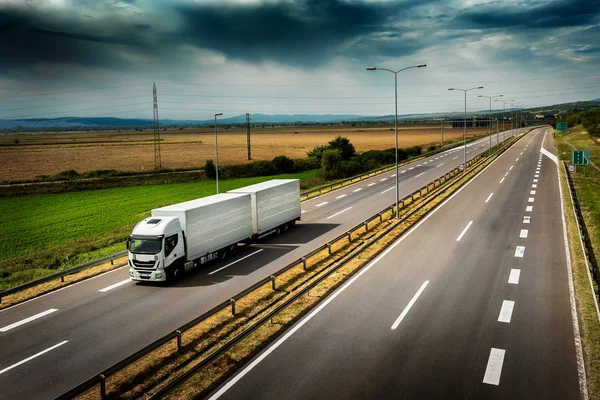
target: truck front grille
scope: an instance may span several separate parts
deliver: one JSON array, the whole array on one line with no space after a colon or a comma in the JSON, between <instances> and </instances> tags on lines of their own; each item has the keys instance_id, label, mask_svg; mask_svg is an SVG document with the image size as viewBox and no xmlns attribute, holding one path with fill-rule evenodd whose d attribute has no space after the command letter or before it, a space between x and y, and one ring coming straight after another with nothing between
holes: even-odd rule
<instances>
[{"instance_id":1,"label":"truck front grille","mask_svg":"<svg viewBox=\"0 0 600 400\"><path fill-rule=\"evenodd\" d=\"M150 269L154 269L156 264L156 262L155 260L147 261L133 260L133 263L134 267L141 268Z\"/></svg>"}]
</instances>

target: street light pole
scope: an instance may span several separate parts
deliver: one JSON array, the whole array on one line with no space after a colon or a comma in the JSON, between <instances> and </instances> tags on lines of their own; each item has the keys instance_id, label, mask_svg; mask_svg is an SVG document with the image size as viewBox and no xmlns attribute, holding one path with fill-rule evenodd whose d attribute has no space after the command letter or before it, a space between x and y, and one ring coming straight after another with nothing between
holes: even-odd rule
<instances>
[{"instance_id":1,"label":"street light pole","mask_svg":"<svg viewBox=\"0 0 600 400\"><path fill-rule=\"evenodd\" d=\"M426 64L417 64L417 65L406 67L396 71L384 68L370 67L365 68L369 71L383 70L394 74L395 90L395 170L396 192L395 204L396 206L396 219L400 218L399 217L399 209L398 205L399 201L399 183L398 152L398 117L397 104L398 100L397 91L397 74L402 71L413 68L419 68L426 67Z\"/></svg>"},{"instance_id":2,"label":"street light pole","mask_svg":"<svg viewBox=\"0 0 600 400\"><path fill-rule=\"evenodd\" d=\"M499 101L503 103L503 126L502 130L503 136L503 142L505 139L505 107L506 103L513 101L514 100L493 100L495 101Z\"/></svg>"},{"instance_id":3,"label":"street light pole","mask_svg":"<svg viewBox=\"0 0 600 400\"><path fill-rule=\"evenodd\" d=\"M489 113L488 124L489 144L489 150L491 154L492 141L491 136L491 104L492 98L501 97L503 97L503 95L488 96L483 95L479 95L478 97L483 98L488 98L489 100Z\"/></svg>"},{"instance_id":4,"label":"street light pole","mask_svg":"<svg viewBox=\"0 0 600 400\"><path fill-rule=\"evenodd\" d=\"M219 180L218 159L218 137L217 120L217 116L221 116L223 114L221 113L216 113L214 114L215 126L215 134L216 154L216 161L215 165L216 175L216 193L219 194Z\"/></svg>"},{"instance_id":5,"label":"street light pole","mask_svg":"<svg viewBox=\"0 0 600 400\"><path fill-rule=\"evenodd\" d=\"M466 95L468 91L479 89L483 89L483 85L479 87L475 87L467 89L453 88L451 88L447 89L451 91L454 90L463 91L464 93L464 119L463 140L464 147L463 152L464 157L463 160L463 172L467 173L466 172L466 119L466 110L467 110L466 106L467 104L466 99Z\"/></svg>"}]
</instances>

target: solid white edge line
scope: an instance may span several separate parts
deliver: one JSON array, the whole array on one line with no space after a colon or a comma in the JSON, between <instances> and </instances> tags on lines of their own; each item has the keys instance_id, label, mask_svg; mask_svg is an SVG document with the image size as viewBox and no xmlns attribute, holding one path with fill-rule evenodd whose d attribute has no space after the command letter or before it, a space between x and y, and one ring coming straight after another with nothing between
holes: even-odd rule
<instances>
[{"instance_id":1,"label":"solid white edge line","mask_svg":"<svg viewBox=\"0 0 600 400\"><path fill-rule=\"evenodd\" d=\"M508 281L509 284L518 284L519 282L521 270L519 269L511 269L511 270Z\"/></svg>"},{"instance_id":2,"label":"solid white edge line","mask_svg":"<svg viewBox=\"0 0 600 400\"><path fill-rule=\"evenodd\" d=\"M463 230L457 238L456 240L457 242L461 240L461 239L470 227L472 225L473 221L470 221Z\"/></svg>"},{"instance_id":3,"label":"solid white edge line","mask_svg":"<svg viewBox=\"0 0 600 400\"><path fill-rule=\"evenodd\" d=\"M557 175L560 197L563 233L563 238L565 249L568 277L569 295L573 328L577 362L579 383L580 387L581 396L583 400L587 400L588 398L587 384L584 359L581 339L578 321L577 309L574 291L573 273L572 269L570 252L568 238L562 187L559 167L557 162ZM598 311L598 306L596 303L597 313ZM594 292L592 287L592 289L592 295Z\"/></svg>"},{"instance_id":4,"label":"solid white edge line","mask_svg":"<svg viewBox=\"0 0 600 400\"><path fill-rule=\"evenodd\" d=\"M102 292L106 292L118 287L126 284L129 282L131 282L131 280L129 277L128 279L121 281L109 286L99 290L97 291Z\"/></svg>"},{"instance_id":5,"label":"solid white edge line","mask_svg":"<svg viewBox=\"0 0 600 400\"><path fill-rule=\"evenodd\" d=\"M409 230L392 244L381 254L357 273L348 281L327 298L316 308L306 316L294 325L277 341L268 347L249 364L222 386L209 400L215 400L220 397L263 360L275 350L284 342L330 303L341 293L375 265L413 232L417 229L439 210L473 182L497 161L507 154L504 152L469 181L441 203ZM510 147L512 148L517 142Z\"/></svg>"},{"instance_id":6,"label":"solid white edge line","mask_svg":"<svg viewBox=\"0 0 600 400\"><path fill-rule=\"evenodd\" d=\"M483 380L483 383L494 385L499 385L503 362L505 354L505 350L503 349L491 348L490 354L487 365L485 373Z\"/></svg>"},{"instance_id":7,"label":"solid white edge line","mask_svg":"<svg viewBox=\"0 0 600 400\"><path fill-rule=\"evenodd\" d=\"M17 327L33 321L40 318L55 312L59 310L58 309L52 308L34 315L16 322L12 324L6 326L2 328L0 328L0 332L6 332Z\"/></svg>"},{"instance_id":8,"label":"solid white edge line","mask_svg":"<svg viewBox=\"0 0 600 400\"><path fill-rule=\"evenodd\" d=\"M416 301L422 293L427 286L429 282L430 281L425 281L421 286L417 292L410 301L404 309L400 315L395 321L391 327L391 330L396 330L399 325L404 318L408 313Z\"/></svg>"},{"instance_id":9,"label":"solid white edge line","mask_svg":"<svg viewBox=\"0 0 600 400\"><path fill-rule=\"evenodd\" d=\"M19 362L12 365L1 370L0 371L0 375L29 361L40 356L65 344L68 343L68 340L64 340L64 341L57 344L53 346L35 354Z\"/></svg>"},{"instance_id":10,"label":"solid white edge line","mask_svg":"<svg viewBox=\"0 0 600 400\"><path fill-rule=\"evenodd\" d=\"M500 312L498 318L498 322L509 323L511 322L512 315L514 308L514 301L507 300L503 300L503 301Z\"/></svg>"},{"instance_id":11,"label":"solid white edge line","mask_svg":"<svg viewBox=\"0 0 600 400\"><path fill-rule=\"evenodd\" d=\"M256 254L263 251L265 249L260 249L239 259L233 262L215 270L209 273L207 273L207 275L211 275L222 270L231 266L239 262Z\"/></svg>"},{"instance_id":12,"label":"solid white edge line","mask_svg":"<svg viewBox=\"0 0 600 400\"><path fill-rule=\"evenodd\" d=\"M329 219L334 217L338 215L351 209L352 207L353 206L349 207L343 210L328 217L325 219Z\"/></svg>"},{"instance_id":13,"label":"solid white edge line","mask_svg":"<svg viewBox=\"0 0 600 400\"><path fill-rule=\"evenodd\" d=\"M492 192L485 201L485 203L488 203L489 201L492 197L494 193Z\"/></svg>"}]
</instances>

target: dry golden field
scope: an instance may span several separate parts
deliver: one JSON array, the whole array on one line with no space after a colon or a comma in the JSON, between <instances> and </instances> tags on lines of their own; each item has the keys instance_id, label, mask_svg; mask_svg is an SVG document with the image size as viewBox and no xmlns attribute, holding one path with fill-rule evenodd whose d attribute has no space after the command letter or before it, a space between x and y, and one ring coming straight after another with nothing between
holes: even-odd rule
<instances>
[{"instance_id":1,"label":"dry golden field","mask_svg":"<svg viewBox=\"0 0 600 400\"><path fill-rule=\"evenodd\" d=\"M71 168L81 173L93 170L110 169L133 171L151 170L154 165L153 133L150 128L143 131L51 132L47 133L23 133L0 136L0 180L16 180L31 179L38 175L51 175ZM393 125L371 127L327 126L299 127L256 127L251 130L252 160L269 160L279 155L285 155L291 158L303 158L314 146L325 144L338 135L347 136L359 152L376 149L394 148L394 136ZM215 141L214 130L209 128L187 128L182 130L176 129L161 130L161 154L162 168L202 167L207 159L215 159ZM247 161L247 138L245 128L234 128L228 129L224 126L219 128L219 164L241 163ZM441 139L439 126L400 126L399 131L399 147L439 143ZM453 129L446 127L444 134L445 141L462 138L462 129ZM483 133L485 129L468 129L468 135Z\"/></svg>"}]
</instances>

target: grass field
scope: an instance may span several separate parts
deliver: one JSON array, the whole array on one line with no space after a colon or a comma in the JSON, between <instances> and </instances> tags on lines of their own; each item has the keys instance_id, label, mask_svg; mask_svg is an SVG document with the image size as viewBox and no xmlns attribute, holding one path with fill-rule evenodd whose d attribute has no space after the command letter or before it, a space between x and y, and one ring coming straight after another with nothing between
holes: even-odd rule
<instances>
[{"instance_id":1,"label":"grass field","mask_svg":"<svg viewBox=\"0 0 600 400\"><path fill-rule=\"evenodd\" d=\"M580 244L574 215L571 207L566 182L562 187L566 195L566 213L568 218L570 247L573 254L573 271L575 288L585 359L588 388L590 399L600 399L600 326L588 278L588 274ZM596 259L600 259L600 172L592 166L577 167L577 171L572 175L578 198L595 253ZM590 150L592 162L598 163L600 159L600 144L591 138L581 126L576 126L564 134L557 134L555 141L559 154L560 160L570 162L572 149L585 149Z\"/></svg>"},{"instance_id":2,"label":"grass field","mask_svg":"<svg viewBox=\"0 0 600 400\"><path fill-rule=\"evenodd\" d=\"M0 180L31 179L38 175L50 175L71 169L81 173L93 170L112 169L127 171L139 171L152 170L154 162L153 132L147 128L144 132L134 131L63 132L15 134L0 136L0 156L3 161L0 165ZM269 160L279 155L285 155L291 158L305 158L307 152L315 146L325 144L338 135L347 136L359 152L369 150L393 148L395 139L392 125L372 126L358 126L256 127L251 129L251 150L253 160ZM215 141L214 130L207 128L188 128L181 130L177 129L161 130L161 162L163 168L179 168L202 167L207 159L215 159ZM219 161L221 165L247 162L247 138L245 128L219 128ZM399 147L441 143L440 127L436 125L426 126L415 126L399 127ZM462 137L462 130L446 127L444 131L444 141L455 140ZM468 136L484 133L487 129L469 129Z\"/></svg>"},{"instance_id":3,"label":"grass field","mask_svg":"<svg viewBox=\"0 0 600 400\"><path fill-rule=\"evenodd\" d=\"M47 274L53 270L70 266L124 249L124 240L137 222L148 216L153 208L215 194L215 181L203 181L192 183L118 188L92 191L13 198L0 198L0 288L7 288ZM305 182L317 175L318 169L295 174L226 180L220 181L220 192L272 179L281 178L298 178Z\"/></svg>"}]
</instances>

